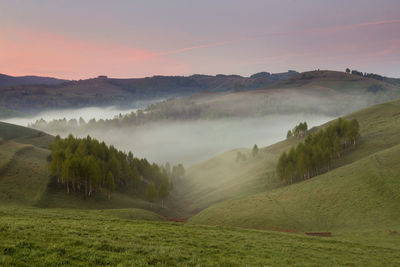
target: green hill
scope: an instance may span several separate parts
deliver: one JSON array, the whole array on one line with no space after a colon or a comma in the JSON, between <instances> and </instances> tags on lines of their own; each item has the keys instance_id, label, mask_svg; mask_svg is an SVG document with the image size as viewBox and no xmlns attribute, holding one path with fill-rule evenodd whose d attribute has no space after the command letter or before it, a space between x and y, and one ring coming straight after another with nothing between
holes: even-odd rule
<instances>
[{"instance_id":1,"label":"green hill","mask_svg":"<svg viewBox=\"0 0 400 267\"><path fill-rule=\"evenodd\" d=\"M54 137L43 132L29 128L3 122L0 122L0 138L6 141L12 141L23 144L28 144L33 145L37 147L47 149L51 143L53 141Z\"/></svg>"},{"instance_id":2,"label":"green hill","mask_svg":"<svg viewBox=\"0 0 400 267\"><path fill-rule=\"evenodd\" d=\"M374 106L351 114L346 118L356 118L360 123L361 136L357 149L347 153L335 163L334 170L306 181L289 186L282 185L273 174L278 156L300 140L292 138L263 149L259 157L240 164L234 162L235 150L188 169L188 179L178 191L188 213L204 208L207 208L189 220L193 223L216 224L263 229L291 229L301 231L331 231L336 230L399 227L400 187L400 169L397 163L400 159L400 100ZM200 192L207 197L198 198Z\"/></svg>"},{"instance_id":3,"label":"green hill","mask_svg":"<svg viewBox=\"0 0 400 267\"><path fill-rule=\"evenodd\" d=\"M208 208L191 219L195 223L217 224L262 229L287 229L299 231L336 231L364 229L398 229L400 214L400 167L398 163L400 159L400 145L382 151L309 180L263 193L255 194L244 198L226 201Z\"/></svg>"},{"instance_id":4,"label":"green hill","mask_svg":"<svg viewBox=\"0 0 400 267\"><path fill-rule=\"evenodd\" d=\"M65 208L88 209L130 209L134 208L134 212L127 212L115 210L114 214L118 213L122 216L134 218L156 218L160 219L164 217L155 213L166 215L169 211L156 204L152 204L129 193L114 193L111 201L109 201L105 193L98 193L94 199L84 199L81 194L66 194L65 189L50 178L50 174L48 168L48 158L50 155L48 148L54 137L39 131L11 124L0 122L0 202L9 205L35 206L45 208Z\"/></svg>"}]
</instances>

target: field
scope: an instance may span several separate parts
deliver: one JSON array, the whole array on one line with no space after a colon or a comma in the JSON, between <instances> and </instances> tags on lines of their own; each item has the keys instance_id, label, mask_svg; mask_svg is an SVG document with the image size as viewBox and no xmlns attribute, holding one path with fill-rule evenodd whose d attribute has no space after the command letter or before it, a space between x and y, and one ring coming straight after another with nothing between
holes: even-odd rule
<instances>
[{"instance_id":1,"label":"field","mask_svg":"<svg viewBox=\"0 0 400 267\"><path fill-rule=\"evenodd\" d=\"M245 265L249 266L316 265L331 266L335 265L362 266L395 266L400 264L400 250L396 247L387 247L343 240L336 238L326 238L310 237L303 234L292 234L234 228L202 226L177 223L153 222L117 218L112 215L97 211L60 210L13 207L1 207L0 212L0 265L11 266L50 266L59 265L82 266L90 265L129 266L232 266Z\"/></svg>"}]
</instances>

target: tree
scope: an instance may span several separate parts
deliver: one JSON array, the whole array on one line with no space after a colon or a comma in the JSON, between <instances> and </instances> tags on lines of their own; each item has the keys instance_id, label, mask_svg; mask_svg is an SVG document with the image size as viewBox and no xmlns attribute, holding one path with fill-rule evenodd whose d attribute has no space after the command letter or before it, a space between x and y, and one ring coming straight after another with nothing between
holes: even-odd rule
<instances>
[{"instance_id":1,"label":"tree","mask_svg":"<svg viewBox=\"0 0 400 267\"><path fill-rule=\"evenodd\" d=\"M258 155L259 150L257 145L255 144L253 147L252 152L252 156L255 157Z\"/></svg>"},{"instance_id":2,"label":"tree","mask_svg":"<svg viewBox=\"0 0 400 267\"><path fill-rule=\"evenodd\" d=\"M171 167L169 162L166 162L165 165L165 167L164 167L166 171L168 176L172 175L171 174Z\"/></svg>"},{"instance_id":3,"label":"tree","mask_svg":"<svg viewBox=\"0 0 400 267\"><path fill-rule=\"evenodd\" d=\"M119 181L121 173L121 165L114 153L112 153L108 162L108 167L111 172L112 173L115 180L118 181Z\"/></svg>"},{"instance_id":4,"label":"tree","mask_svg":"<svg viewBox=\"0 0 400 267\"><path fill-rule=\"evenodd\" d=\"M149 202L153 202L157 196L157 191L153 182L151 182L147 185L146 192L146 198Z\"/></svg>"},{"instance_id":5,"label":"tree","mask_svg":"<svg viewBox=\"0 0 400 267\"><path fill-rule=\"evenodd\" d=\"M346 68L345 72L348 73L350 73L352 71L348 68Z\"/></svg>"},{"instance_id":6,"label":"tree","mask_svg":"<svg viewBox=\"0 0 400 267\"><path fill-rule=\"evenodd\" d=\"M341 154L341 143L339 137L336 135L335 134L333 141L333 152L336 153L338 158L340 158Z\"/></svg>"},{"instance_id":7,"label":"tree","mask_svg":"<svg viewBox=\"0 0 400 267\"><path fill-rule=\"evenodd\" d=\"M69 183L71 179L71 170L70 172L71 162L69 156L63 163L62 165L61 178L62 183L65 183L66 185L67 194L69 194L70 190L69 185Z\"/></svg>"},{"instance_id":8,"label":"tree","mask_svg":"<svg viewBox=\"0 0 400 267\"><path fill-rule=\"evenodd\" d=\"M162 183L160 186L158 193L158 197L162 200L162 208L164 208L164 199L169 196L168 187L165 183Z\"/></svg>"},{"instance_id":9,"label":"tree","mask_svg":"<svg viewBox=\"0 0 400 267\"><path fill-rule=\"evenodd\" d=\"M81 117L79 119L79 125L81 126L86 124L85 120Z\"/></svg>"},{"instance_id":10,"label":"tree","mask_svg":"<svg viewBox=\"0 0 400 267\"><path fill-rule=\"evenodd\" d=\"M351 73L351 74L361 76L363 76L363 73L356 70L352 70Z\"/></svg>"},{"instance_id":11,"label":"tree","mask_svg":"<svg viewBox=\"0 0 400 267\"><path fill-rule=\"evenodd\" d=\"M354 146L356 145L356 141L359 137L360 136L359 131L360 129L358 121L356 119L352 119L349 124L349 130L348 128L347 138L348 138L350 142L352 142Z\"/></svg>"},{"instance_id":12,"label":"tree","mask_svg":"<svg viewBox=\"0 0 400 267\"><path fill-rule=\"evenodd\" d=\"M287 134L286 138L289 138L293 136L297 137L301 137L305 136L306 133L308 129L308 126L306 122L302 122L297 125L291 130L288 131Z\"/></svg>"},{"instance_id":13,"label":"tree","mask_svg":"<svg viewBox=\"0 0 400 267\"><path fill-rule=\"evenodd\" d=\"M114 192L116 187L115 186L113 174L109 171L107 176L106 179L106 185L108 192L108 198L110 201L111 197L111 193Z\"/></svg>"},{"instance_id":14,"label":"tree","mask_svg":"<svg viewBox=\"0 0 400 267\"><path fill-rule=\"evenodd\" d=\"M185 174L185 170L183 165L182 164L178 164L178 165L172 167L172 170L171 175L173 179L178 179L182 178Z\"/></svg>"},{"instance_id":15,"label":"tree","mask_svg":"<svg viewBox=\"0 0 400 267\"><path fill-rule=\"evenodd\" d=\"M277 164L276 171L279 177L281 177L281 179L285 179L286 173L286 168L288 160L287 158L287 154L288 153L284 152L280 155L280 157Z\"/></svg>"},{"instance_id":16,"label":"tree","mask_svg":"<svg viewBox=\"0 0 400 267\"><path fill-rule=\"evenodd\" d=\"M293 135L293 134L291 130L288 130L286 137L288 139L294 136Z\"/></svg>"}]
</instances>

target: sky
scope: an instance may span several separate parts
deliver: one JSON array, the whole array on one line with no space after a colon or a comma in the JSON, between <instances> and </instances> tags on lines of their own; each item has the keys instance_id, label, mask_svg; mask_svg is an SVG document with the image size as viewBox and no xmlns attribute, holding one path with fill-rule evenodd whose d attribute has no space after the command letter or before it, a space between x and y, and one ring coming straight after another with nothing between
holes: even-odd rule
<instances>
[{"instance_id":1,"label":"sky","mask_svg":"<svg viewBox=\"0 0 400 267\"><path fill-rule=\"evenodd\" d=\"M187 0L141 0L1 0L0 5L0 73L17 76L28 75L48 76L75 80L105 75L118 78L139 77L156 75L235 74L246 76L263 71L275 73L290 70L304 71L318 69L343 70L347 67L365 72L372 72L393 77L400 77L400 1L396 0L248 0L191 1Z\"/></svg>"}]
</instances>

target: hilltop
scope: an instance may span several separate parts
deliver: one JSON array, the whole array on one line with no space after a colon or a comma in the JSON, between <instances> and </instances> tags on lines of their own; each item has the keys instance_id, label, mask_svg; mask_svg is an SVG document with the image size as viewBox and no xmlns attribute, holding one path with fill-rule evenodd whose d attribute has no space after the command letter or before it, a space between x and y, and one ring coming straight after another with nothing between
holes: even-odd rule
<instances>
[{"instance_id":1,"label":"hilltop","mask_svg":"<svg viewBox=\"0 0 400 267\"><path fill-rule=\"evenodd\" d=\"M56 85L61 84L65 82L68 82L68 80L59 79L55 78L48 77L32 76L19 76L19 77L2 74L0 74L0 88L4 88L12 86L31 85Z\"/></svg>"}]
</instances>

